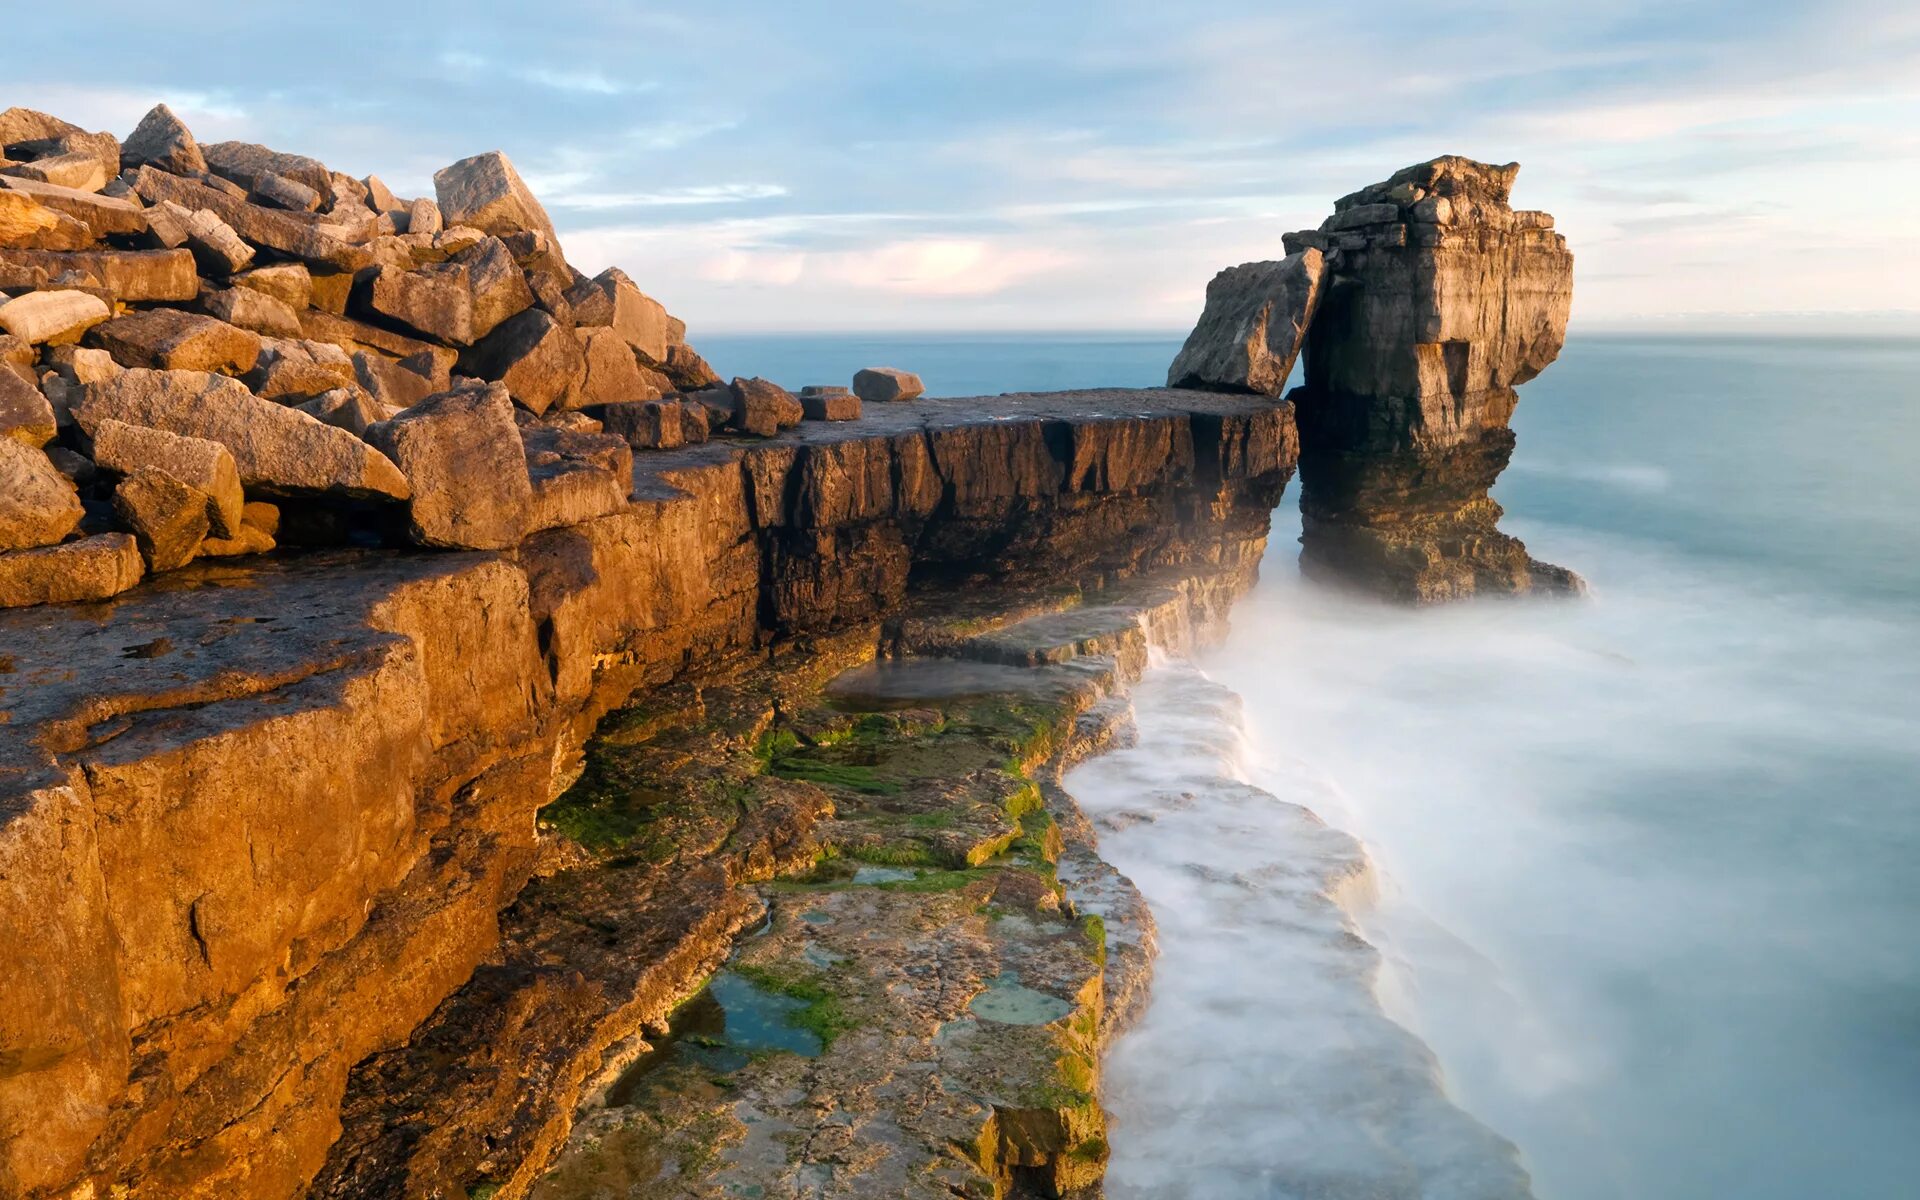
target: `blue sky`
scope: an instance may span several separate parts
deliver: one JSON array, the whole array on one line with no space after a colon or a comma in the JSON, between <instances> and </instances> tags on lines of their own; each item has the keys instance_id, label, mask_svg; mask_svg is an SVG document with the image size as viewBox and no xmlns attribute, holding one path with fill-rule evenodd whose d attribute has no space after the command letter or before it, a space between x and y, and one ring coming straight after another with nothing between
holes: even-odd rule
<instances>
[{"instance_id":1,"label":"blue sky","mask_svg":"<svg viewBox=\"0 0 1920 1200\"><path fill-rule=\"evenodd\" d=\"M1576 320L1585 325L1711 325L1731 315L1920 310L1920 239L1905 201L1920 194L1920 4L1909 0L1533 3L1384 1L1348 6L1226 2L968 3L957 0L722 1L693 5L544 0L540 3L96 3L84 22L44 4L8 13L9 42L45 52L10 56L0 104L24 104L124 135L155 100L168 101L205 141L238 138L314 155L351 174L379 173L402 194L429 193L435 168L481 149L504 148L544 199L573 260L590 271L616 262L698 330L1118 328L1176 330L1192 323L1207 279L1222 265L1279 256L1282 232L1318 224L1334 198L1414 161L1449 152L1523 164L1515 203L1554 212L1577 253Z\"/></svg>"}]
</instances>

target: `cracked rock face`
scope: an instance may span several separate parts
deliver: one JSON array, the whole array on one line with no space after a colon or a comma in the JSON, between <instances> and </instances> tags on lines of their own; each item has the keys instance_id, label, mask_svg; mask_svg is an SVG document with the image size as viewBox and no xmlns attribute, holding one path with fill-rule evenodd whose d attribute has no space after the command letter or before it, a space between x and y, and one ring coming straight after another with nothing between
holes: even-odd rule
<instances>
[{"instance_id":1,"label":"cracked rock face","mask_svg":"<svg viewBox=\"0 0 1920 1200\"><path fill-rule=\"evenodd\" d=\"M1550 365L1563 345L1572 292L1572 256L1547 213L1513 210L1508 203L1518 164L1495 166L1450 155L1407 168L1342 199L1320 230L1286 235L1289 251L1317 248L1328 256L1324 292L1305 342L1306 384L1294 392L1302 444L1303 569L1402 600L1429 602L1489 592L1580 591L1584 586L1575 574L1531 559L1519 541L1497 531L1500 509L1487 494L1511 454L1516 389Z\"/></svg>"}]
</instances>

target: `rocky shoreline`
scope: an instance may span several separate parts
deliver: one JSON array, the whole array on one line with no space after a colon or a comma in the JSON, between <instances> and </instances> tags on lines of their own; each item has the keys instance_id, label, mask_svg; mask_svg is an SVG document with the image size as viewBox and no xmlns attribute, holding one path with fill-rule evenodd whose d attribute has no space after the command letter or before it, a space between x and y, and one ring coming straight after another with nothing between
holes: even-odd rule
<instances>
[{"instance_id":1,"label":"rocky shoreline","mask_svg":"<svg viewBox=\"0 0 1920 1200\"><path fill-rule=\"evenodd\" d=\"M1123 734L1124 693L1154 645L1206 639L1258 572L1272 510L1302 459L1314 467L1305 560L1373 590L1416 600L1578 583L1497 532L1484 490L1503 463L1514 388L1558 352L1572 261L1545 223L1505 207L1512 170L1444 158L1353 197L1285 260L1223 272L1166 388L930 399L910 373L875 367L843 387L718 379L667 312L617 269L582 276L504 155L483 153L439 172L435 199L405 200L304 157L233 142L203 147L161 106L124 141L17 108L0 121L0 669L0 933L14 964L0 979L0 1192L24 1197L571 1196L618 1184L660 1195L1096 1195L1107 1150L1097 1089L1103 1045L1146 999L1152 920L1059 783L1061 769ZM732 1012L784 1033L744 1045ZM1279 396L1302 352L1308 385ZM1363 379L1352 366L1414 363Z\"/></svg>"}]
</instances>

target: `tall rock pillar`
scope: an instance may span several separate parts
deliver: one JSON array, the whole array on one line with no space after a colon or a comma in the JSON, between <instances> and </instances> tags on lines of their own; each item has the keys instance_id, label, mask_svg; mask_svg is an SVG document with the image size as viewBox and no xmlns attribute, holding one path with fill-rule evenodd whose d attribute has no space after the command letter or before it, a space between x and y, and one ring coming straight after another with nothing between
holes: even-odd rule
<instances>
[{"instance_id":1,"label":"tall rock pillar","mask_svg":"<svg viewBox=\"0 0 1920 1200\"><path fill-rule=\"evenodd\" d=\"M1288 254L1318 248L1326 260L1322 292L1305 340L1305 384L1293 391L1302 443L1303 570L1404 601L1433 602L1484 592L1579 591L1585 587L1576 574L1530 558L1523 544L1495 528L1502 511L1487 493L1512 454L1515 390L1554 361L1563 343L1572 294L1572 255L1546 212L1514 211L1507 202L1519 164L1497 166L1449 155L1399 171L1387 180L1342 198L1320 230L1285 235Z\"/></svg>"}]
</instances>

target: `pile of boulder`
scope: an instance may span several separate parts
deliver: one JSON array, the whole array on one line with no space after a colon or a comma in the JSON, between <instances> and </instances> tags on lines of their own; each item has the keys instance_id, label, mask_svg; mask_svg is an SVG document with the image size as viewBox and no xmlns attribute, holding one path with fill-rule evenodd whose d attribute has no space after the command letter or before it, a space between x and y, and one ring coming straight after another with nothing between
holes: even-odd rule
<instances>
[{"instance_id":1,"label":"pile of boulder","mask_svg":"<svg viewBox=\"0 0 1920 1200\"><path fill-rule=\"evenodd\" d=\"M399 198L377 177L352 178L308 157L237 141L202 145L164 104L152 109L124 141L22 107L0 112L0 606L101 599L198 558L259 554L283 545L395 544L484 549L511 547L532 532L593 519L627 505L635 450L668 450L726 433L770 436L805 419L851 420L862 399L910 399L919 381L902 372L864 372L855 389L810 389L799 398L762 379L722 381L685 339L685 326L616 267L589 278L568 265L548 215L501 152L468 157L436 173L434 198Z\"/></svg>"}]
</instances>

